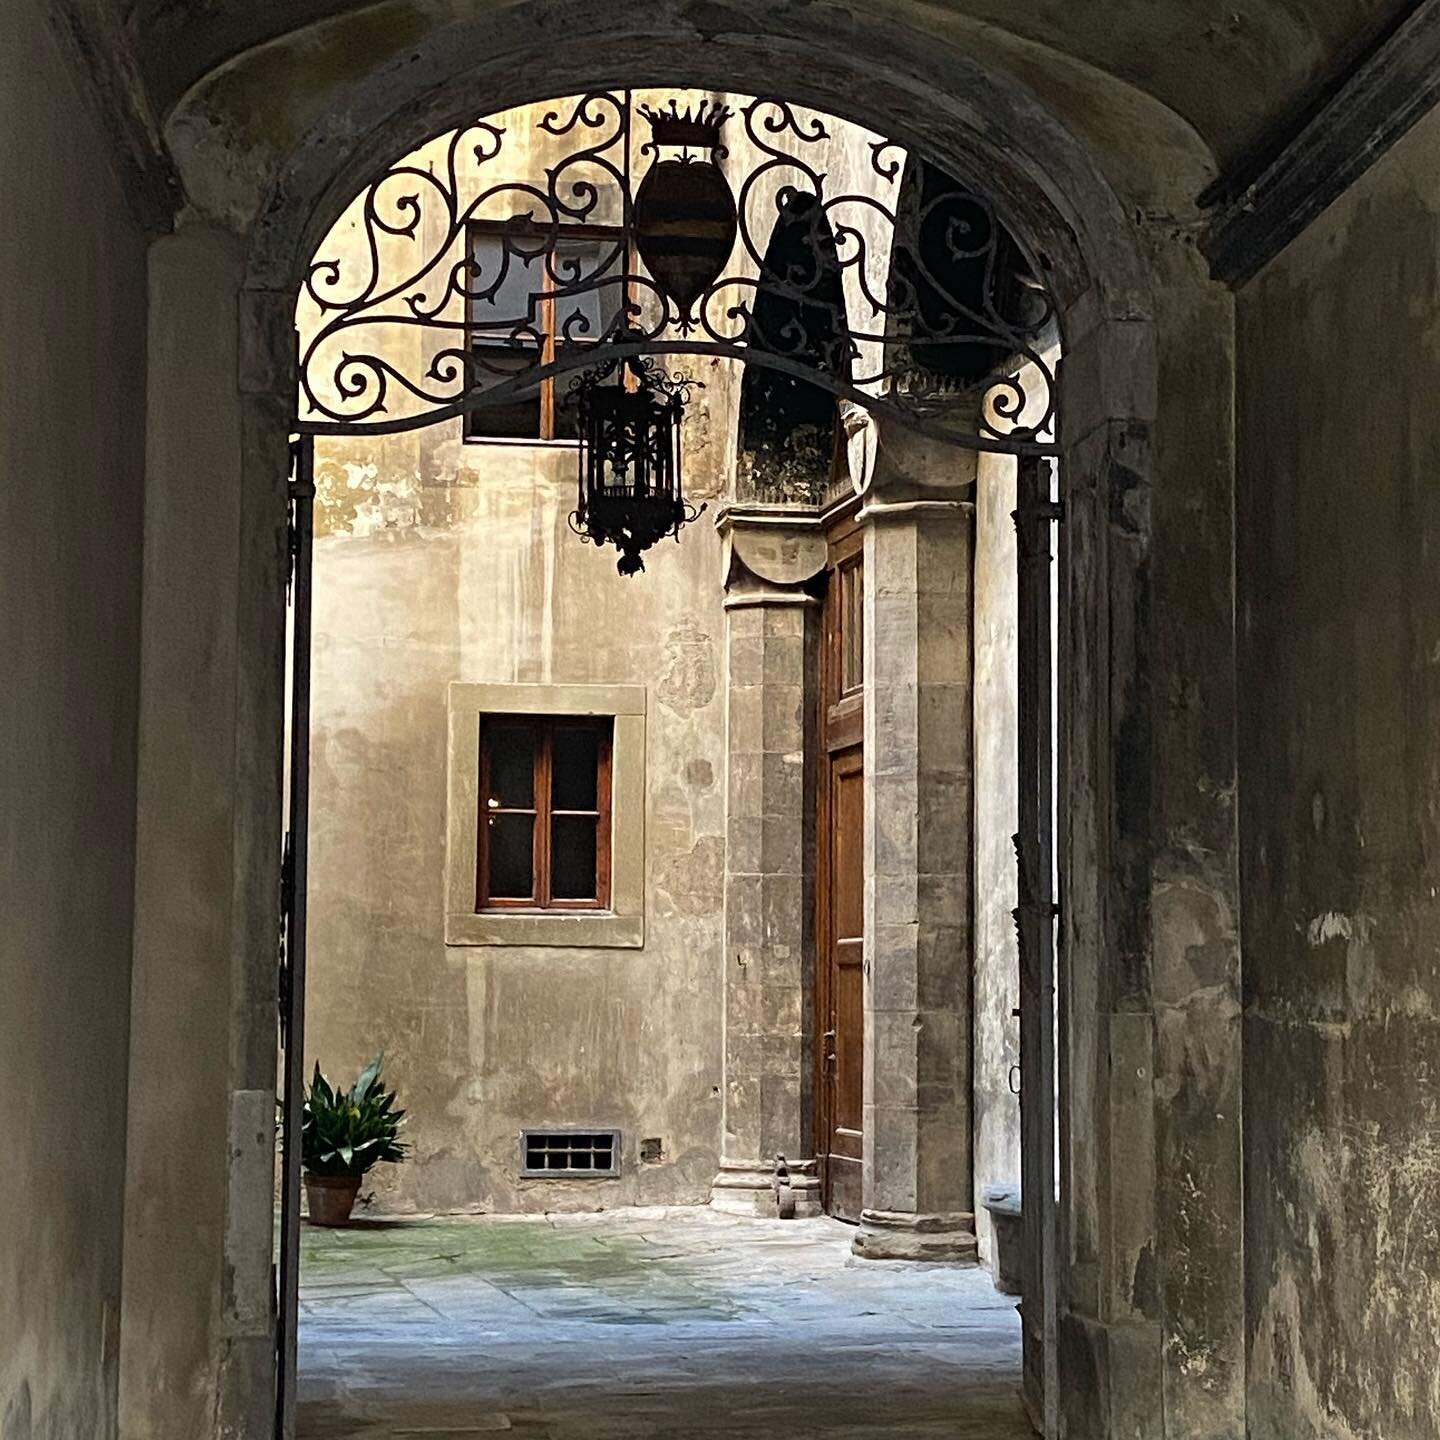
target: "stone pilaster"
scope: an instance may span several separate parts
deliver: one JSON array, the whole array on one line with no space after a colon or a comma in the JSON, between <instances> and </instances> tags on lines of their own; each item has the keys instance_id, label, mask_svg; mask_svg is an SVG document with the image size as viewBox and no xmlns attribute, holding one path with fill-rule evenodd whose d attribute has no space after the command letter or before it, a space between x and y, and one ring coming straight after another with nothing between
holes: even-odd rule
<instances>
[{"instance_id":1,"label":"stone pilaster","mask_svg":"<svg viewBox=\"0 0 1440 1440\"><path fill-rule=\"evenodd\" d=\"M865 1028L864 1203L854 1251L869 1258L976 1259L971 1153L970 905L972 785L971 580L974 515L969 498L914 498L913 490L903 499L872 491L860 516L865 525L865 942L867 965ZM952 467L966 463L947 454Z\"/></svg>"},{"instance_id":2,"label":"stone pilaster","mask_svg":"<svg viewBox=\"0 0 1440 1440\"><path fill-rule=\"evenodd\" d=\"M817 603L804 586L824 564L824 543L812 521L760 509L726 511L719 522L726 541L728 746L725 912L724 1072L722 1160L712 1191L712 1205L730 1212L775 1215L775 1157L784 1154L799 1215L819 1213L819 1192L813 1150L813 1066L806 1023L814 993L814 842L810 776L813 712L809 687L816 641Z\"/></svg>"}]
</instances>

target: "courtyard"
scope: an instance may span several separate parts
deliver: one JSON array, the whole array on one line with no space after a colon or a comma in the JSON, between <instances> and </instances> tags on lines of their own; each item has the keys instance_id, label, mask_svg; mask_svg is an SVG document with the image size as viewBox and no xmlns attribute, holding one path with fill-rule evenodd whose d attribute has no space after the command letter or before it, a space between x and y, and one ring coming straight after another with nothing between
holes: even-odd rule
<instances>
[{"instance_id":1,"label":"courtyard","mask_svg":"<svg viewBox=\"0 0 1440 1440\"><path fill-rule=\"evenodd\" d=\"M786 1222L732 1217L699 1207L627 1210L585 1215L358 1221L350 1230L304 1230L301 1284L299 1435L305 1440L456 1440L507 1432L522 1440L692 1440L709 1436L847 1437L851 1440L1025 1440L1032 1434L1019 1400L1020 1330L1014 1298L997 1293L983 1267L858 1260L849 1253L853 1229L829 1218Z\"/></svg>"}]
</instances>

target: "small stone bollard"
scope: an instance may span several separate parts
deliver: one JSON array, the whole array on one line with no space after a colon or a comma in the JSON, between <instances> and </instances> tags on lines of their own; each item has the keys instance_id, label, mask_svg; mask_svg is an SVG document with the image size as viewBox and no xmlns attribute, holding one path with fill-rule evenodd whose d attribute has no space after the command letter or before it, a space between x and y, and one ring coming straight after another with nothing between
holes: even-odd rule
<instances>
[{"instance_id":1,"label":"small stone bollard","mask_svg":"<svg viewBox=\"0 0 1440 1440\"><path fill-rule=\"evenodd\" d=\"M1020 1294L1022 1290L1023 1235L1020 1186L1014 1183L986 1185L982 1190L982 1203L991 1216L994 1240L994 1284L1003 1294Z\"/></svg>"},{"instance_id":2,"label":"small stone bollard","mask_svg":"<svg viewBox=\"0 0 1440 1440\"><path fill-rule=\"evenodd\" d=\"M796 1215L796 1194L791 1184L787 1164L783 1154L777 1154L775 1172L772 1182L772 1187L775 1193L778 1217L782 1219L794 1219Z\"/></svg>"}]
</instances>

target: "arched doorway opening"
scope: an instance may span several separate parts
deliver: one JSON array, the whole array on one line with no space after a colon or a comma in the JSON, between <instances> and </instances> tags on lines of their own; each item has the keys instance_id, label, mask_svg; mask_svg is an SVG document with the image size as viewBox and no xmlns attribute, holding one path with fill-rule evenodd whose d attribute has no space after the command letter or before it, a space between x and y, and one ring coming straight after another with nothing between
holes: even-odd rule
<instances>
[{"instance_id":1,"label":"arched doorway opening","mask_svg":"<svg viewBox=\"0 0 1440 1440\"><path fill-rule=\"evenodd\" d=\"M1019 88L890 22L850 22L842 35L783 14L702 36L681 13L658 12L644 37L627 36L619 53L608 17L575 15L564 52L554 50L553 7L523 4L507 13L504 30L464 20L425 41L400 69L381 72L323 111L274 176L269 204L255 228L241 309L240 379L246 410L244 532L260 538L273 532L286 415L292 413L295 375L289 341L292 300L315 248L382 155L401 156L427 137L472 115L477 93L502 106L533 97L540 67L573 89L596 82L643 83L674 75L680 53L688 83L784 89L803 101L904 137L957 176L983 175L1039 258L1066 324L1070 348L1059 382L1065 397L1059 479L1068 508L1060 562L1060 654L1074 666L1065 688L1082 699L1061 713L1060 763L1066 800L1059 861L1067 904L1063 1008L1083 1017L1063 1044L1069 1136L1062 1151L1061 1320L1067 1330L1063 1361L1090 1374L1108 1374L1108 1280L1093 1277L1123 1223L1107 1181L1106 1120L1113 1081L1098 1047L1103 1030L1083 1018L1105 1009L1107 959L1119 943L1134 963L1147 963L1148 893L1119 879L1116 864L1137 875L1149 850L1147 821L1122 784L1117 763L1144 770L1149 743L1146 640L1139 624L1147 593L1148 529L1098 497L1115 482L1131 497L1148 495L1154 363L1147 274L1124 214L1081 146ZM242 632L242 669L255 678L256 704L240 716L242 737L269 775L269 742L280 711L270 681L282 638L268 619ZM269 841L271 802L263 785L256 793L239 884L258 900L268 893L279 846ZM256 993L270 986L263 904L252 929ZM230 1203L237 1213L268 1206L270 1196L239 1178ZM261 569L278 563L259 538L250 546ZM257 1034L245 1043L260 1055L269 1039ZM1088 1384L1072 1391L1082 1409Z\"/></svg>"},{"instance_id":2,"label":"arched doorway opening","mask_svg":"<svg viewBox=\"0 0 1440 1440\"><path fill-rule=\"evenodd\" d=\"M824 491L803 508L744 512L734 478L723 482L733 610L810 605L827 566L779 578L755 549L754 529L869 528L880 595L936 524L957 540L974 501L977 453L1018 461L1033 479L1019 509L1037 534L1054 514L1032 485L1053 444L1055 309L990 203L882 138L772 100L740 100L748 147L734 156L736 202L708 259L694 211L645 214L645 192L670 163L693 195L696 175L732 157L704 97L672 97L669 111L628 94L594 93L537 110L530 139L544 186L492 169L516 120L483 120L439 136L372 183L339 220L312 267L300 311L302 400L292 494L296 605L288 904L287 1095L293 1135L302 1073L310 780L310 565L317 461L346 470L349 490L366 461L343 446L415 437L447 423L467 442L563 444L576 432L566 417L568 392L609 379L612 361L655 357L731 368L729 388L753 428L777 394L840 397L859 445L847 460L853 496L839 505ZM595 696L543 697L533 681L507 702L500 685L452 677L444 943L534 946L641 933L620 868L635 843L597 770L580 812L543 799ZM871 1230L858 1253L948 1258L974 1224L970 1193L943 1202L930 1170L969 1148L970 1095L952 1094L932 1112L884 1101L884 1082L863 1079L858 1054L904 1007L885 997L896 981L868 964L851 1005L835 1004L841 970L807 983L830 998L830 1027L808 1006L790 1065L750 1073L728 1043L718 1202L757 1192L805 1192L816 1163L815 1106L832 1114L838 1100L803 1095L808 1064L818 1063L822 1093L832 1048L851 1051L845 1090L862 1097L871 1154L826 1153L820 1178L843 1158L855 1162L853 1199L835 1205ZM937 736L904 726L893 707L881 721L885 753L845 844L831 847L819 916L791 913L794 934L777 937L772 917L747 943L740 882L802 879L727 857L723 939L765 964L780 953L805 991L808 932L852 915L860 950L875 950L895 927L918 927L925 944L899 960L913 989L954 988L970 963L953 920L965 867L953 805L954 762L936 762ZM888 669L855 627L862 612L851 565L835 581L824 673L811 708L868 696L866 707L955 701L965 637L943 626L930 642L948 679L932 686L913 654ZM874 851L908 803L935 821L878 879L952 880L931 911L887 907L865 867L840 871L835 856ZM910 1080L934 1091L937 1066L968 1088L968 1011L914 999L913 1029L936 1032ZM764 1135L746 1134L744 1091L774 1080L795 1081L794 1114L759 1116L759 1131L784 1136L796 1172L755 1173L768 1158ZM932 561L908 598L910 626L954 591L959 549ZM1030 738L1050 759L1049 620L1042 645L1016 655L1040 677ZM298 1238L298 1155L288 1156L281 1302L293 1304ZM1047 798L1027 811L1022 857L1049 856L1052 818ZM589 748L633 772L621 736L639 706L599 718L611 728ZM880 1182L890 1121L915 1168L890 1194ZM810 805L838 825L840 791L827 782L785 816L803 831ZM1047 1021L1026 1059L1053 1096L1053 1022ZM529 758L522 794L491 783L518 744ZM744 817L739 761L766 757L761 752L728 757L729 820ZM1050 975L1050 915L1028 930L1038 974ZM1042 1325L1033 1337L1038 1410L1054 1331ZM650 120L650 169L635 176L634 115ZM1020 905L1049 907L1049 858ZM737 383L739 367L776 371L780 387ZM740 1025L743 1001L726 982L725 1029ZM579 825L597 832L579 850L558 838ZM870 1057L869 1074L886 1076L899 1054ZM850 188L826 190L829 169L840 165ZM604 1172L617 1171L622 1137L617 1128ZM973 716L946 710L944 723L969 729ZM288 1422L287 1368L282 1373L282 1424ZM1054 1309L1031 1289L1032 1314ZM1051 1134L1052 1105L1033 1115ZM534 1138L523 1132L522 1175Z\"/></svg>"}]
</instances>

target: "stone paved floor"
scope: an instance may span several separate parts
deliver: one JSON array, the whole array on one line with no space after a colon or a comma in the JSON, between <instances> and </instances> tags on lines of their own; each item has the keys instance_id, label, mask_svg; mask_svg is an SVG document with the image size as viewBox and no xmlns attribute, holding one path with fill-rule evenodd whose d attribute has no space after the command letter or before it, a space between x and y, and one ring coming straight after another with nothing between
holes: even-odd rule
<instances>
[{"instance_id":1,"label":"stone paved floor","mask_svg":"<svg viewBox=\"0 0 1440 1440\"><path fill-rule=\"evenodd\" d=\"M721 1436L869 1440L1032 1440L1018 1400L1019 1327L1013 1299L996 1293L983 1269L856 1260L849 1255L850 1229L831 1220L757 1222L693 1209L618 1211L595 1216L421 1220L304 1235L301 1305L300 1434L303 1440L466 1440L510 1431L514 1440L695 1440Z\"/></svg>"}]
</instances>

